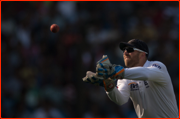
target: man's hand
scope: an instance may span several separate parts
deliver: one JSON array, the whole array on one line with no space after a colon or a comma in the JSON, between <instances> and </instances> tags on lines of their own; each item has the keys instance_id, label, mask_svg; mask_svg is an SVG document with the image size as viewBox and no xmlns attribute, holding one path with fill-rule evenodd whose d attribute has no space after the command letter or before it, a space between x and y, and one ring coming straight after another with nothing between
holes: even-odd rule
<instances>
[{"instance_id":1,"label":"man's hand","mask_svg":"<svg viewBox=\"0 0 180 119\"><path fill-rule=\"evenodd\" d=\"M100 77L104 77L106 79L110 77L113 79L115 78L116 79L120 79L118 78L122 79L124 76L124 67L123 67L120 65L112 65L109 60L109 58L105 55L103 55L103 58L97 62L96 71L96 75Z\"/></svg>"},{"instance_id":2,"label":"man's hand","mask_svg":"<svg viewBox=\"0 0 180 119\"><path fill-rule=\"evenodd\" d=\"M83 81L97 86L101 86L105 88L105 90L109 92L110 91L115 87L115 83L116 79L110 79L112 78L104 79L101 77L96 76L96 73L90 72L92 71L87 71L86 75L87 76L83 78Z\"/></svg>"},{"instance_id":3,"label":"man's hand","mask_svg":"<svg viewBox=\"0 0 180 119\"><path fill-rule=\"evenodd\" d=\"M84 82L92 84L98 86L103 86L103 82L104 78L96 76L96 73L90 72L92 71L87 71L86 73L86 77L83 78L83 80Z\"/></svg>"}]
</instances>

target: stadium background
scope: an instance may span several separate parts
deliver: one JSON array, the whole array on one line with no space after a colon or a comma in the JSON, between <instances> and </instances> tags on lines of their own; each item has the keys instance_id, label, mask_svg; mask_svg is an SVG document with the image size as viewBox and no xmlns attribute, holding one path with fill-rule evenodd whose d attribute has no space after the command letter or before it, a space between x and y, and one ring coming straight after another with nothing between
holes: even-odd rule
<instances>
[{"instance_id":1,"label":"stadium background","mask_svg":"<svg viewBox=\"0 0 180 119\"><path fill-rule=\"evenodd\" d=\"M3 1L1 5L1 61L1 111L2 117L28 117L37 118L41 117L48 118L52 117L61 118L72 117L110 118L137 117L130 101L123 106L119 106L109 100L103 88L84 83L82 79L85 75L87 70L95 71L96 63L101 58L103 54L107 54L112 63L124 65L122 57L122 53L118 47L119 42L123 41L127 41L133 38L138 38L144 41L148 44L150 51L149 60L157 60L162 62L166 65L171 77L179 108L179 51L178 47L179 41L179 2L125 2L121 1L115 2L67 2L47 2L7 2ZM54 35L49 29L50 25L55 23L60 26L60 31Z\"/></svg>"}]
</instances>

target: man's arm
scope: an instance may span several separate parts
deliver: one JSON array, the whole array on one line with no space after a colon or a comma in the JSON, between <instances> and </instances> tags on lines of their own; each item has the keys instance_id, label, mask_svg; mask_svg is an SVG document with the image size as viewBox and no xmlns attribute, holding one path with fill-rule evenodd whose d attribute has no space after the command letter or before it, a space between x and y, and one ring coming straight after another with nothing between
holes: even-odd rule
<instances>
[{"instance_id":1,"label":"man's arm","mask_svg":"<svg viewBox=\"0 0 180 119\"><path fill-rule=\"evenodd\" d=\"M129 68L125 68L124 75L124 79L135 80L146 80L156 82L161 84L165 84L167 83L167 79L170 79L169 75L165 66L165 65L159 62L157 62L148 67L139 67Z\"/></svg>"},{"instance_id":2,"label":"man's arm","mask_svg":"<svg viewBox=\"0 0 180 119\"><path fill-rule=\"evenodd\" d=\"M165 84L169 83L170 79L170 77L167 71L166 67L163 63L156 61L157 62L153 62L149 67L138 67L128 68L124 68L120 65L111 64L110 62L106 63L102 62L97 62L96 70L96 74L99 76L104 77L109 77L117 79L121 79L138 80L147 80L156 82L160 84ZM105 56L100 61L109 57Z\"/></svg>"},{"instance_id":3,"label":"man's arm","mask_svg":"<svg viewBox=\"0 0 180 119\"><path fill-rule=\"evenodd\" d=\"M126 103L126 101L127 103L130 96L130 88L128 86L127 81L123 80L118 80L117 87L119 88L114 88L112 91L106 92L110 100L114 102L119 105L122 105Z\"/></svg>"}]
</instances>

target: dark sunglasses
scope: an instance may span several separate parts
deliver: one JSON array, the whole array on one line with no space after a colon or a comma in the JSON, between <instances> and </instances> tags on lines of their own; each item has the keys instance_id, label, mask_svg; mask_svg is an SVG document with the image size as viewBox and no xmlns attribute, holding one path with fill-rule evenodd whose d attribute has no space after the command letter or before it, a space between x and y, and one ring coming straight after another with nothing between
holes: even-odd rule
<instances>
[{"instance_id":1,"label":"dark sunglasses","mask_svg":"<svg viewBox=\"0 0 180 119\"><path fill-rule=\"evenodd\" d=\"M126 47L124 48L123 48L122 52L123 50L123 54L125 50L129 53L134 52L134 50L142 52L145 52L141 50L136 48ZM147 52L144 53L149 54Z\"/></svg>"}]
</instances>

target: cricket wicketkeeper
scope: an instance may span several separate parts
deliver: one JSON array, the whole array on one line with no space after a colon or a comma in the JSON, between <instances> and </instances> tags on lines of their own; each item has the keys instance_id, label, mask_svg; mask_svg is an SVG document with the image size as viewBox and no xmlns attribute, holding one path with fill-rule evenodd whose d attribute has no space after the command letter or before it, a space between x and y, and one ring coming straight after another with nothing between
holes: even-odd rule
<instances>
[{"instance_id":1,"label":"cricket wicketkeeper","mask_svg":"<svg viewBox=\"0 0 180 119\"><path fill-rule=\"evenodd\" d=\"M148 57L149 53L148 46L143 41L136 39L131 39L128 43L122 42L119 46L123 52L123 56L126 68L125 68L120 65L111 64L107 56L105 54L102 59L97 62L96 73L90 72L92 71L87 71L86 75L83 79L84 82L90 83L99 86L103 86L109 98L114 102L119 105L123 105L127 102L129 98L132 100L136 113L139 118L179 118L178 109L171 79L165 65L158 61L148 61ZM117 86L114 84L117 79Z\"/></svg>"}]
</instances>

